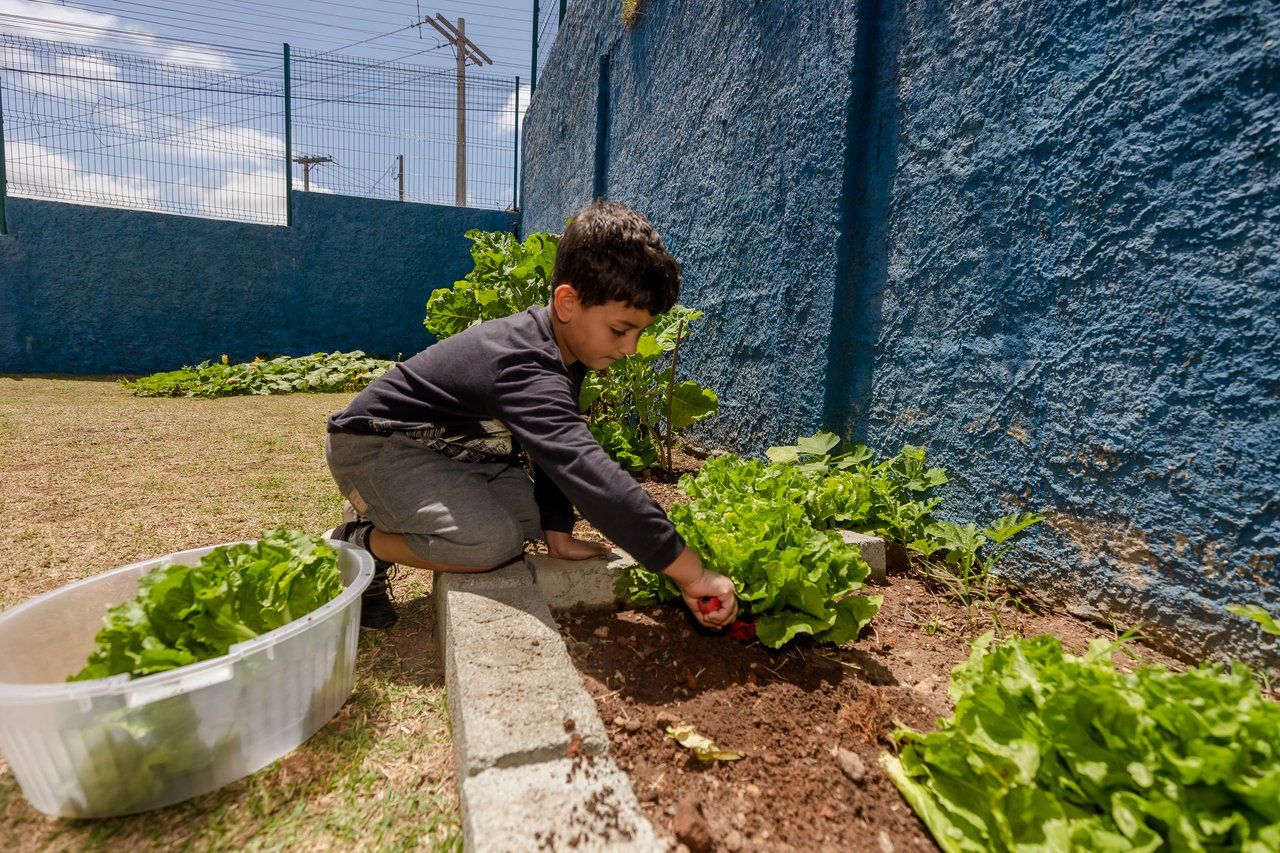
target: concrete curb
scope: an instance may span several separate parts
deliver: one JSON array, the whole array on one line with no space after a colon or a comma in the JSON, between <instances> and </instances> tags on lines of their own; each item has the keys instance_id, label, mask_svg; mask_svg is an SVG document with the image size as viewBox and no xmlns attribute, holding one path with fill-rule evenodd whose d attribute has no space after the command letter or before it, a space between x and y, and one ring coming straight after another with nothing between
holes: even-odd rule
<instances>
[{"instance_id":1,"label":"concrete curb","mask_svg":"<svg viewBox=\"0 0 1280 853\"><path fill-rule=\"evenodd\" d=\"M434 595L455 749L465 848L469 851L494 851L574 848L585 850L665 850L639 805L628 779L608 755L608 737L593 700L572 662L532 569L524 561L495 571L471 574L435 573ZM567 569L552 566L551 571L567 582ZM586 574L600 574L605 570L595 565Z\"/></svg>"}]
</instances>

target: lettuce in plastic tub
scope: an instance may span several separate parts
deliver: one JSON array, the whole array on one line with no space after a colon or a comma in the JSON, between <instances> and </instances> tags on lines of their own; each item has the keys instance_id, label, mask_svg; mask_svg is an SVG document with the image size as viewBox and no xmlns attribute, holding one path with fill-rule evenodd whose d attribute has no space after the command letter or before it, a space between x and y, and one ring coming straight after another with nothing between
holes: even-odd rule
<instances>
[{"instance_id":1,"label":"lettuce in plastic tub","mask_svg":"<svg viewBox=\"0 0 1280 853\"><path fill-rule=\"evenodd\" d=\"M75 817L119 815L164 806L216 789L270 763L303 742L334 715L349 695L353 684L361 595L374 573L370 555L343 543L277 530L255 542L220 545L144 561L67 585L0 614L0 744L24 793L35 807L48 814Z\"/></svg>"}]
</instances>

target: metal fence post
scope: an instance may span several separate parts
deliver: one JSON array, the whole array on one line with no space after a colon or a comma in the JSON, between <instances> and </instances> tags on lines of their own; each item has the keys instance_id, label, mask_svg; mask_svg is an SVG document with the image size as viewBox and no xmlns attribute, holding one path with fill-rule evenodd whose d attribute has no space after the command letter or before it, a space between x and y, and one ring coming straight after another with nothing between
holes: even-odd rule
<instances>
[{"instance_id":1,"label":"metal fence post","mask_svg":"<svg viewBox=\"0 0 1280 853\"><path fill-rule=\"evenodd\" d=\"M512 208L518 210L519 204L518 196L519 176L520 150L519 144L520 126L519 92L520 78L516 75L515 82L514 149L513 192Z\"/></svg>"},{"instance_id":2,"label":"metal fence post","mask_svg":"<svg viewBox=\"0 0 1280 853\"><path fill-rule=\"evenodd\" d=\"M4 134L2 84L0 82L0 237L8 234L5 204L7 192L7 177L5 161L5 153Z\"/></svg>"},{"instance_id":3,"label":"metal fence post","mask_svg":"<svg viewBox=\"0 0 1280 853\"><path fill-rule=\"evenodd\" d=\"M292 227L293 214L291 176L292 164L292 138L290 46L287 42L283 44L284 94L285 166L285 199L286 227Z\"/></svg>"},{"instance_id":4,"label":"metal fence post","mask_svg":"<svg viewBox=\"0 0 1280 853\"><path fill-rule=\"evenodd\" d=\"M536 90L538 60L538 35L540 11L540 5L539 0L533 0L532 37L531 78L531 95Z\"/></svg>"}]
</instances>

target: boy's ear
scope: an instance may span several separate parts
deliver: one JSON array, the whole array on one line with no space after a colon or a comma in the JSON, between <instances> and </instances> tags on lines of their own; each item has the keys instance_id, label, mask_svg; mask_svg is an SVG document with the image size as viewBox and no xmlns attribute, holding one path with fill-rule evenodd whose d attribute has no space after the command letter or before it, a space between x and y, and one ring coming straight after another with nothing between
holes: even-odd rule
<instances>
[{"instance_id":1,"label":"boy's ear","mask_svg":"<svg viewBox=\"0 0 1280 853\"><path fill-rule=\"evenodd\" d=\"M580 310L581 304L575 287L570 283L562 283L557 285L552 295L552 309L555 313L556 318L562 322L567 322Z\"/></svg>"}]
</instances>

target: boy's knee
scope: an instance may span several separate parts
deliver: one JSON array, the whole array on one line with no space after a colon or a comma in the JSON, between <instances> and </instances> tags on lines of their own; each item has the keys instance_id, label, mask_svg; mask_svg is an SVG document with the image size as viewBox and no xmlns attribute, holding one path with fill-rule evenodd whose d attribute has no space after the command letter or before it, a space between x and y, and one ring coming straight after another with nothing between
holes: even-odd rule
<instances>
[{"instance_id":1,"label":"boy's knee","mask_svg":"<svg viewBox=\"0 0 1280 853\"><path fill-rule=\"evenodd\" d=\"M521 528L514 518L503 516L500 522L492 525L478 541L468 547L468 563L487 568L496 568L509 563L523 552L525 539Z\"/></svg>"}]
</instances>

